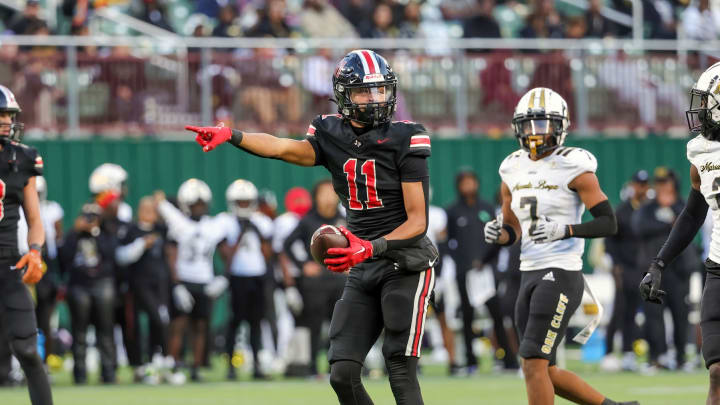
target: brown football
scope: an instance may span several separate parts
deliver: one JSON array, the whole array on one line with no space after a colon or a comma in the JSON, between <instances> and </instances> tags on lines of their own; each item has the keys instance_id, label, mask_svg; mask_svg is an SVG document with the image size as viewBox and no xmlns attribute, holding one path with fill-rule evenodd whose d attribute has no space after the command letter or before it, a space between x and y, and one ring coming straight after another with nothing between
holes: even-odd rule
<instances>
[{"instance_id":1,"label":"brown football","mask_svg":"<svg viewBox=\"0 0 720 405\"><path fill-rule=\"evenodd\" d=\"M343 248L349 246L349 242L346 237L342 234L338 228L332 225L323 225L315 231L311 238L310 250L314 260L324 266L324 261L327 256L326 252L330 248Z\"/></svg>"}]
</instances>

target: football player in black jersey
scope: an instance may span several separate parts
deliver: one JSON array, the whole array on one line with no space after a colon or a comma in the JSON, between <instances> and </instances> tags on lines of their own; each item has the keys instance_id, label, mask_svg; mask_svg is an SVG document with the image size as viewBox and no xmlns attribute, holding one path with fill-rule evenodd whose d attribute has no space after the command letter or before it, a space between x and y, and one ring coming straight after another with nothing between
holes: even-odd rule
<instances>
[{"instance_id":1,"label":"football player in black jersey","mask_svg":"<svg viewBox=\"0 0 720 405\"><path fill-rule=\"evenodd\" d=\"M224 127L185 127L197 133L196 140L206 152L226 142L257 156L279 159L302 166L322 165L330 172L334 189L347 211L348 229L340 228L350 243L350 247L330 249L327 253L336 257L325 260L330 270L340 272L349 271L342 297L335 305L330 328L330 346L328 357L331 367L330 381L341 404L373 404L361 381L362 364L370 348L384 329L383 351L396 404L423 404L416 373L428 302L434 286L434 266L438 251L425 235L427 227L429 170L426 159L431 155L430 139L424 127L417 123L391 121L396 105L397 78L385 59L373 51L357 50L349 53L338 64L332 79L334 94L339 114L317 116L311 123L305 140L284 139L261 133L249 133Z\"/></svg>"},{"instance_id":2,"label":"football player in black jersey","mask_svg":"<svg viewBox=\"0 0 720 405\"><path fill-rule=\"evenodd\" d=\"M45 237L39 209L39 200L34 177L42 174L43 164L42 159L34 148L18 143L22 134L23 124L16 121L21 110L12 92L4 86L0 86L0 329L6 336L13 352L19 361L26 376L32 405L40 405L53 404L48 378L37 350L37 325L33 302L28 289L23 283L36 284L44 275L41 250ZM21 257L18 250L17 226L20 215L18 210L22 206L27 221L29 252Z\"/></svg>"}]
</instances>

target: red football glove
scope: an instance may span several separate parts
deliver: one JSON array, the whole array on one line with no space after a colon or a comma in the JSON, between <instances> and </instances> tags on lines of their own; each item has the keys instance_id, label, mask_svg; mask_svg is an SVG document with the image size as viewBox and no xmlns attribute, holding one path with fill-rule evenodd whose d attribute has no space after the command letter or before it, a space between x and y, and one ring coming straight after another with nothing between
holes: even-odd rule
<instances>
[{"instance_id":1,"label":"red football glove","mask_svg":"<svg viewBox=\"0 0 720 405\"><path fill-rule=\"evenodd\" d=\"M343 272L373 256L373 250L371 242L366 240L360 239L343 226L339 226L339 229L349 242L349 247L345 248L331 248L327 250L327 255L340 257L326 258L324 262L329 270L336 272Z\"/></svg>"},{"instance_id":2,"label":"red football glove","mask_svg":"<svg viewBox=\"0 0 720 405\"><path fill-rule=\"evenodd\" d=\"M32 249L26 254L15 264L15 268L19 270L27 266L27 268L22 278L22 281L27 284L36 284L43 276L45 272L41 255L37 250Z\"/></svg>"},{"instance_id":3,"label":"red football glove","mask_svg":"<svg viewBox=\"0 0 720 405\"><path fill-rule=\"evenodd\" d=\"M232 135L232 131L231 129L220 124L220 126L212 127L207 127L185 126L185 129L197 133L195 141L202 146L204 152L209 152L219 145L228 141Z\"/></svg>"}]
</instances>

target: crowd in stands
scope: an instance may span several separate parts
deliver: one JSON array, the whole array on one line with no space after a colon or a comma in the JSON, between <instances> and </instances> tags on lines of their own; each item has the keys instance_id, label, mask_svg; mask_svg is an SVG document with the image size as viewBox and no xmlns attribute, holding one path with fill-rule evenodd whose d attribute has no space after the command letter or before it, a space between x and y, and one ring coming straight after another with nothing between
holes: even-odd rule
<instances>
[{"instance_id":1,"label":"crowd in stands","mask_svg":"<svg viewBox=\"0 0 720 405\"><path fill-rule=\"evenodd\" d=\"M349 37L372 38L437 38L454 37L477 38L580 38L631 37L632 2L625 0L590 0L584 9L567 2L548 0L510 1L496 0L297 0L202 0L194 2L151 0L128 0L124 2L111 2L112 6L140 20L170 32L188 36L242 37L270 37L277 38L298 37L321 38ZM688 38L703 40L717 39L720 34L720 0L642 0L645 38L661 39ZM32 35L77 33L92 17L97 6L87 1L63 1L57 10L48 9L45 1L28 0L23 12L0 8L5 33ZM48 24L47 17L56 14L60 17Z\"/></svg>"}]
</instances>

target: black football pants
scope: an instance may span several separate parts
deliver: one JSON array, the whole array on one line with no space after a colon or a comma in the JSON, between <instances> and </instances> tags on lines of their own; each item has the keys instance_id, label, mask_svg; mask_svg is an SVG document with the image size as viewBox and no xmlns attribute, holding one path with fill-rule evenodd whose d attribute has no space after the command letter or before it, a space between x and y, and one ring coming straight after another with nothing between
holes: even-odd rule
<instances>
[{"instance_id":1,"label":"black football pants","mask_svg":"<svg viewBox=\"0 0 720 405\"><path fill-rule=\"evenodd\" d=\"M95 325L96 340L101 362L101 375L103 382L109 383L115 381L115 349L113 336L114 316L115 288L112 278L93 280L90 284L71 284L68 289L68 303L71 314L71 323L73 339L72 348L74 363L74 368L73 372L75 383L82 384L87 382L86 362L87 342L86 337L87 329L91 322Z\"/></svg>"},{"instance_id":2,"label":"black football pants","mask_svg":"<svg viewBox=\"0 0 720 405\"><path fill-rule=\"evenodd\" d=\"M0 260L0 331L5 337L7 343L2 343L7 347L8 343L11 350L18 360L25 374L27 379L31 402L34 405L52 405L52 397L48 378L42 360L37 351L37 327L34 304L27 288L21 281L21 272L9 269L17 260L12 260Z\"/></svg>"}]
</instances>

